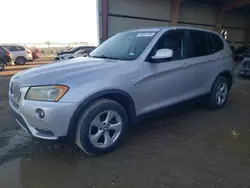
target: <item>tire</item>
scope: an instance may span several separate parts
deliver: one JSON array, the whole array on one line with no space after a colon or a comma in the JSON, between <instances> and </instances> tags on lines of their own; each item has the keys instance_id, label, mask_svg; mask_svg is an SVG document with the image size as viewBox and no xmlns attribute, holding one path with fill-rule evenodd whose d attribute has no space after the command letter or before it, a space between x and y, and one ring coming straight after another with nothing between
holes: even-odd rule
<instances>
[{"instance_id":1,"label":"tire","mask_svg":"<svg viewBox=\"0 0 250 188\"><path fill-rule=\"evenodd\" d=\"M0 71L3 71L5 69L5 65L6 66L4 61L2 60L0 60Z\"/></svg>"},{"instance_id":2,"label":"tire","mask_svg":"<svg viewBox=\"0 0 250 188\"><path fill-rule=\"evenodd\" d=\"M18 65L24 65L26 62L26 58L22 57L17 57L15 61L15 64Z\"/></svg>"},{"instance_id":3,"label":"tire","mask_svg":"<svg viewBox=\"0 0 250 188\"><path fill-rule=\"evenodd\" d=\"M89 155L96 156L111 152L116 149L122 140L127 130L128 124L128 119L127 114L123 107L118 103L114 101L107 99L101 99L96 101L87 107L83 112L78 119L76 131L76 140L75 138L76 143L83 151ZM108 114L112 117L108 122L107 120Z\"/></svg>"},{"instance_id":4,"label":"tire","mask_svg":"<svg viewBox=\"0 0 250 188\"><path fill-rule=\"evenodd\" d=\"M214 83L211 91L208 97L207 106L211 109L220 109L224 107L227 101L230 88L229 87L229 83L227 79L223 76L221 76L217 78ZM219 99L220 97L220 101ZM223 88L225 89L222 89Z\"/></svg>"}]
</instances>

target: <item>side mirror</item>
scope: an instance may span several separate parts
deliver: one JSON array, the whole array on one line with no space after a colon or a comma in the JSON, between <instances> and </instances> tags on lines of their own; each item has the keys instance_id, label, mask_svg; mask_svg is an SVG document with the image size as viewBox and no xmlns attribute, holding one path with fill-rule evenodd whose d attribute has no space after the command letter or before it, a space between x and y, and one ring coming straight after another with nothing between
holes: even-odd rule
<instances>
[{"instance_id":1,"label":"side mirror","mask_svg":"<svg viewBox=\"0 0 250 188\"><path fill-rule=\"evenodd\" d=\"M173 50L171 49L161 49L157 51L155 55L151 57L153 60L166 59L172 58L173 56Z\"/></svg>"}]
</instances>

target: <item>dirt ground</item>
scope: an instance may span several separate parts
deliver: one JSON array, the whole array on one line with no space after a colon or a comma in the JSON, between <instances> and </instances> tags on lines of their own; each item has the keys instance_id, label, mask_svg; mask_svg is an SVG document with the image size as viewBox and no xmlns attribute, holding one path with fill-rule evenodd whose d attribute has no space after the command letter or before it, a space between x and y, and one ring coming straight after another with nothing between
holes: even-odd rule
<instances>
[{"instance_id":1,"label":"dirt ground","mask_svg":"<svg viewBox=\"0 0 250 188\"><path fill-rule=\"evenodd\" d=\"M111 154L94 158L88 157L73 144L56 141L48 141L31 138L28 134L19 128L12 117L8 104L8 84L11 74L24 68L20 66L10 68L0 74L0 188L49 188L53 187L68 188L89 188L98 187L102 188L111 187L129 188L136 187L151 188L172 187L181 188L185 187L220 188L239 188L250 187L250 87L250 79L236 79L227 104L225 108L218 111L214 111L199 107L184 107L169 111L161 115L144 121L130 128L129 133L121 147ZM27 67L33 66L31 62Z\"/></svg>"}]
</instances>

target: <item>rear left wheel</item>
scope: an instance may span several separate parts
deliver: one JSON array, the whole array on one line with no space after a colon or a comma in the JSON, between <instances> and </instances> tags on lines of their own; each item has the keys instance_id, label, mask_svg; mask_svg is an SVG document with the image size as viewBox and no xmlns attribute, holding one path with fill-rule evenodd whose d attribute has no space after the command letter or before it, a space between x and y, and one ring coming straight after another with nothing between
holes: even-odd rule
<instances>
[{"instance_id":1,"label":"rear left wheel","mask_svg":"<svg viewBox=\"0 0 250 188\"><path fill-rule=\"evenodd\" d=\"M114 101L106 99L101 99L91 104L85 111L84 111L79 119L77 126L76 138L76 142L79 147L89 155L101 155L112 151L117 148L119 144L124 136L127 129L128 121L126 112L122 106L118 103Z\"/></svg>"},{"instance_id":2,"label":"rear left wheel","mask_svg":"<svg viewBox=\"0 0 250 188\"><path fill-rule=\"evenodd\" d=\"M212 89L208 98L208 104L209 108L216 109L220 109L224 107L227 101L229 92L229 87L228 80L223 76L221 76L217 78L214 83Z\"/></svg>"},{"instance_id":3,"label":"rear left wheel","mask_svg":"<svg viewBox=\"0 0 250 188\"><path fill-rule=\"evenodd\" d=\"M17 57L15 61L15 64L18 65L24 65L26 63L26 59L23 57Z\"/></svg>"}]
</instances>

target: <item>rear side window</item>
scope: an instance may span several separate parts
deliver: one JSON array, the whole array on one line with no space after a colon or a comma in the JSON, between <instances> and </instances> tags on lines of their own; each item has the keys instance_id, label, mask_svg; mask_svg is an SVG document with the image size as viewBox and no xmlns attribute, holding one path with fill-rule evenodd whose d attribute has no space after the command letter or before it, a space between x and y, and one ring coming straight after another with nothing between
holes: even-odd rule
<instances>
[{"instance_id":1,"label":"rear side window","mask_svg":"<svg viewBox=\"0 0 250 188\"><path fill-rule=\"evenodd\" d=\"M16 51L25 51L25 48L20 46L16 46Z\"/></svg>"},{"instance_id":2,"label":"rear side window","mask_svg":"<svg viewBox=\"0 0 250 188\"><path fill-rule=\"evenodd\" d=\"M210 53L208 45L207 37L205 32L199 31L190 31L190 39L191 45L190 45L192 49L192 53L191 57L196 57L209 55Z\"/></svg>"},{"instance_id":3,"label":"rear side window","mask_svg":"<svg viewBox=\"0 0 250 188\"><path fill-rule=\"evenodd\" d=\"M217 52L223 49L224 48L224 44L222 40L218 35L211 33L210 32L210 36L212 37L212 40L214 44L215 48L215 52Z\"/></svg>"}]
</instances>

